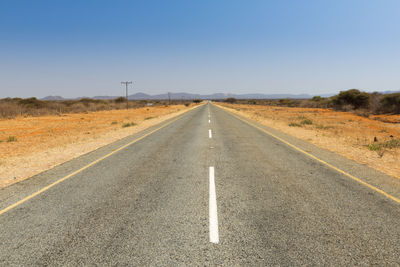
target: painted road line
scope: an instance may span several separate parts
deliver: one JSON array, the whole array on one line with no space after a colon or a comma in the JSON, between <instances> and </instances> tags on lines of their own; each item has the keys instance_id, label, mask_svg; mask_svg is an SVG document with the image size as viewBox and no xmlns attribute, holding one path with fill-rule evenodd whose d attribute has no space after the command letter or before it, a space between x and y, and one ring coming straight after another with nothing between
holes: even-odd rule
<instances>
[{"instance_id":1,"label":"painted road line","mask_svg":"<svg viewBox=\"0 0 400 267\"><path fill-rule=\"evenodd\" d=\"M212 132L210 128L209 131L209 138L212 138Z\"/></svg>"},{"instance_id":2,"label":"painted road line","mask_svg":"<svg viewBox=\"0 0 400 267\"><path fill-rule=\"evenodd\" d=\"M210 123L210 120L208 120L208 123Z\"/></svg>"},{"instance_id":3,"label":"painted road line","mask_svg":"<svg viewBox=\"0 0 400 267\"><path fill-rule=\"evenodd\" d=\"M219 241L218 221L217 208L216 193L215 186L214 167L209 167L209 238L211 243L219 244Z\"/></svg>"},{"instance_id":4,"label":"painted road line","mask_svg":"<svg viewBox=\"0 0 400 267\"><path fill-rule=\"evenodd\" d=\"M244 122L251 126L252 126L267 134L280 141L284 143L294 149L300 152L330 168L338 172L359 183L369 188L398 203L400 203L400 198L398 198L389 194L382 190L366 182L361 179L350 174L319 158L311 154L296 146L281 138L262 128L236 115L231 112L229 112L231 115Z\"/></svg>"},{"instance_id":5,"label":"painted road line","mask_svg":"<svg viewBox=\"0 0 400 267\"><path fill-rule=\"evenodd\" d=\"M60 179L56 181L51 184L44 187L38 191L26 197L7 207L1 210L0 211L0 215L5 213L10 210L22 204L44 192L48 190L58 184L64 181L85 170L101 161L126 148L141 140L158 131L174 122L183 117L183 113L176 118L155 129L132 141L124 145L104 156L79 169ZM193 109L187 111L191 111L195 109ZM197 108L201 106L195 107Z\"/></svg>"}]
</instances>

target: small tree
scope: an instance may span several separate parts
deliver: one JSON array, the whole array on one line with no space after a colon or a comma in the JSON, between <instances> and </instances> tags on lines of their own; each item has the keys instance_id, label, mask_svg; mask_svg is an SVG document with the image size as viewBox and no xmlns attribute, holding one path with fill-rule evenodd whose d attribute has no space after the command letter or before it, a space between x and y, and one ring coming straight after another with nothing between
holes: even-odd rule
<instances>
[{"instance_id":1,"label":"small tree","mask_svg":"<svg viewBox=\"0 0 400 267\"><path fill-rule=\"evenodd\" d=\"M225 100L225 102L230 103L236 103L237 101L237 99L232 97L228 98Z\"/></svg>"},{"instance_id":2,"label":"small tree","mask_svg":"<svg viewBox=\"0 0 400 267\"><path fill-rule=\"evenodd\" d=\"M358 91L360 90L355 89L351 89L346 91L341 91L338 95L333 98L333 104L340 108L346 105L350 105L355 109L363 108L367 108L369 107L371 98L369 93L363 92Z\"/></svg>"},{"instance_id":3,"label":"small tree","mask_svg":"<svg viewBox=\"0 0 400 267\"><path fill-rule=\"evenodd\" d=\"M126 98L124 97L119 97L113 100L115 101L113 102L118 103L122 103L126 102Z\"/></svg>"},{"instance_id":4,"label":"small tree","mask_svg":"<svg viewBox=\"0 0 400 267\"><path fill-rule=\"evenodd\" d=\"M396 93L392 94L386 95L382 98L381 102L383 112L389 112L393 113L400 114L400 93Z\"/></svg>"}]
</instances>

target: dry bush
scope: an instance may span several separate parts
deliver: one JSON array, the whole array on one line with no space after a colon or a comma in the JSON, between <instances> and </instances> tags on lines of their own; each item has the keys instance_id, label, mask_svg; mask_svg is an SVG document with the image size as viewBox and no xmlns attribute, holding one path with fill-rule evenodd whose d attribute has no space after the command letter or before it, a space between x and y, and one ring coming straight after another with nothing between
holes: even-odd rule
<instances>
[{"instance_id":1,"label":"dry bush","mask_svg":"<svg viewBox=\"0 0 400 267\"><path fill-rule=\"evenodd\" d=\"M382 94L377 92L371 93L363 92L356 89L349 89L351 90L342 91L337 95L330 97L326 97L315 96L310 99L258 99L254 100L250 99L240 100L235 99L235 102L226 100L224 102L241 104L260 105L277 106L311 108L331 108L342 111L353 112L358 115L367 117L371 114L382 114L387 113L400 114L400 93Z\"/></svg>"},{"instance_id":2,"label":"dry bush","mask_svg":"<svg viewBox=\"0 0 400 267\"><path fill-rule=\"evenodd\" d=\"M86 98L75 100L53 101L45 101L34 98L28 98L24 99L18 98L6 98L4 99L0 99L0 118L14 118L17 116L33 116L54 115L58 115L68 113L83 113L106 110L126 109L126 102L120 102L121 98L114 100L101 100ZM145 100L135 101L129 100L129 108L138 108L146 106L150 102L155 106L166 105L168 101L157 100L157 101L149 101ZM189 106L190 101L184 101L172 100L170 104L188 104Z\"/></svg>"}]
</instances>

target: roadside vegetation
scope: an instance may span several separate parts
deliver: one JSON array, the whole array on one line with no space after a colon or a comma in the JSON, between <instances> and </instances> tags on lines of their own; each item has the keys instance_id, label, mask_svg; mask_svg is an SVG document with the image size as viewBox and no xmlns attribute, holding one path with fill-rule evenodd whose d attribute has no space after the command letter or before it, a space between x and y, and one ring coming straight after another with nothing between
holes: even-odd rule
<instances>
[{"instance_id":1,"label":"roadside vegetation","mask_svg":"<svg viewBox=\"0 0 400 267\"><path fill-rule=\"evenodd\" d=\"M371 93L363 92L357 89L351 89L346 91L342 91L337 95L330 97L315 96L310 99L251 99L241 100L233 98L227 98L224 102L232 104L236 103L238 104L261 105L291 107L318 108L328 108L339 111L351 111L358 115L367 117L372 114L400 114L400 93L382 94L377 92Z\"/></svg>"},{"instance_id":2,"label":"roadside vegetation","mask_svg":"<svg viewBox=\"0 0 400 267\"><path fill-rule=\"evenodd\" d=\"M60 101L54 100L40 100L34 97L30 98L8 98L0 99L0 118L14 118L18 116L33 116L56 115L75 113L83 113L107 110L119 110L126 109L126 100L123 96L112 100L103 100L87 98L83 98L78 100L64 100ZM201 100L156 100L152 101L148 100L129 100L129 108L139 108L149 106L160 106L184 104L186 106L190 106L191 103L197 103Z\"/></svg>"}]
</instances>

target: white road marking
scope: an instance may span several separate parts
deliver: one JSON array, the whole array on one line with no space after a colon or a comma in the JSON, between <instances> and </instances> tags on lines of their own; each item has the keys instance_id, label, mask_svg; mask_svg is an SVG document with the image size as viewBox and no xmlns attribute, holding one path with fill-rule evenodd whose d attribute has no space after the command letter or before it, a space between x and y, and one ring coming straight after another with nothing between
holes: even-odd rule
<instances>
[{"instance_id":1,"label":"white road marking","mask_svg":"<svg viewBox=\"0 0 400 267\"><path fill-rule=\"evenodd\" d=\"M212 133L210 128L209 131L209 138L212 138Z\"/></svg>"},{"instance_id":2,"label":"white road marking","mask_svg":"<svg viewBox=\"0 0 400 267\"><path fill-rule=\"evenodd\" d=\"M215 184L214 171L214 167L209 167L209 234L210 242L213 243L218 244L219 242L218 222L217 207L216 197Z\"/></svg>"},{"instance_id":3,"label":"white road marking","mask_svg":"<svg viewBox=\"0 0 400 267\"><path fill-rule=\"evenodd\" d=\"M210 120L208 120L208 123L210 123Z\"/></svg>"}]
</instances>

